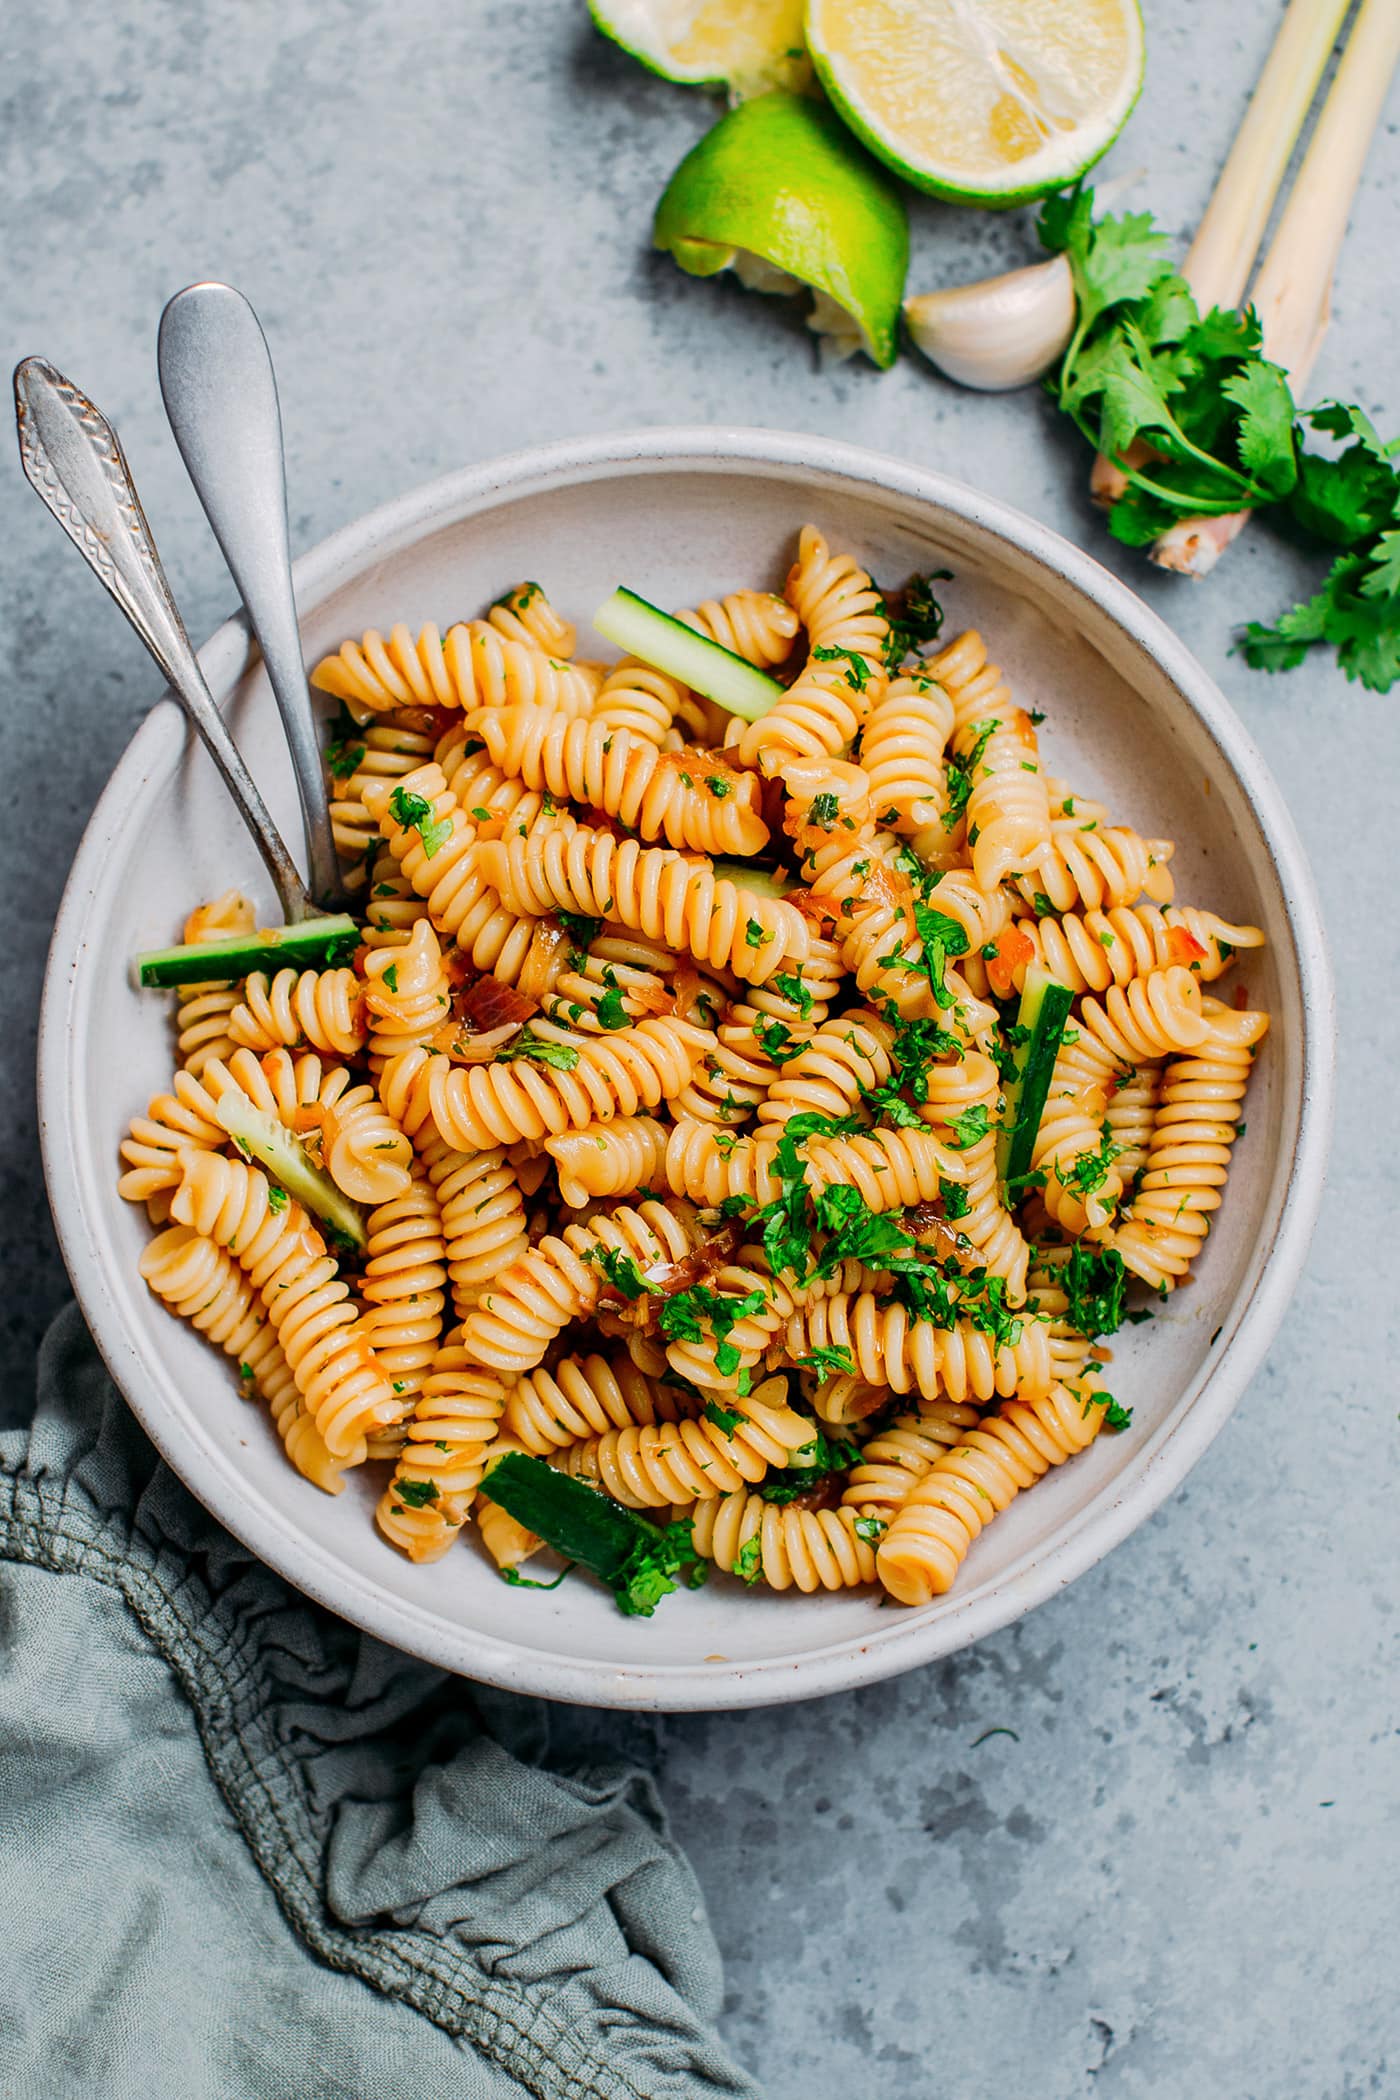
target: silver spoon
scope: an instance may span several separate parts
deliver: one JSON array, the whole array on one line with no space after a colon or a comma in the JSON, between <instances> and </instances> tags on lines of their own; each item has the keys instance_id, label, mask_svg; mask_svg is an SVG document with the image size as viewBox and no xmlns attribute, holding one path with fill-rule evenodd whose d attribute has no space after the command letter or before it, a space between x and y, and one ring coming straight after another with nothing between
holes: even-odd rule
<instances>
[{"instance_id":1,"label":"silver spoon","mask_svg":"<svg viewBox=\"0 0 1400 2100\"><path fill-rule=\"evenodd\" d=\"M158 345L159 376L167 414L184 462L237 586L259 644L289 744L305 828L310 890L325 904L343 900L343 880L332 834L320 747L301 646L290 564L284 455L278 394L270 353L256 314L246 299L229 285L208 281L189 287L170 300L161 318Z\"/></svg>"},{"instance_id":2,"label":"silver spoon","mask_svg":"<svg viewBox=\"0 0 1400 2100\"><path fill-rule=\"evenodd\" d=\"M116 432L88 398L45 360L28 356L15 369L14 388L23 473L132 624L213 759L269 869L287 923L299 923L319 913L210 694L172 596Z\"/></svg>"}]
</instances>

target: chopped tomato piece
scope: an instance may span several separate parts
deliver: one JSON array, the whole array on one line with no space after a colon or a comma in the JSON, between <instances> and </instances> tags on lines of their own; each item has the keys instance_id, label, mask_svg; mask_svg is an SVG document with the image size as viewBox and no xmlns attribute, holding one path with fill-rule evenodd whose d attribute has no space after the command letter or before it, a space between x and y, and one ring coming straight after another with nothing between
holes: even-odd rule
<instances>
[{"instance_id":1,"label":"chopped tomato piece","mask_svg":"<svg viewBox=\"0 0 1400 2100\"><path fill-rule=\"evenodd\" d=\"M1193 962L1207 959L1208 951L1184 926L1174 926L1169 929L1167 937L1167 953L1171 964L1186 966Z\"/></svg>"},{"instance_id":2,"label":"chopped tomato piece","mask_svg":"<svg viewBox=\"0 0 1400 2100\"><path fill-rule=\"evenodd\" d=\"M1005 998L1014 990L1017 969L1024 970L1035 958L1035 944L1023 929L1013 925L1003 929L996 942L996 954L987 961L987 981L996 997Z\"/></svg>"}]
</instances>

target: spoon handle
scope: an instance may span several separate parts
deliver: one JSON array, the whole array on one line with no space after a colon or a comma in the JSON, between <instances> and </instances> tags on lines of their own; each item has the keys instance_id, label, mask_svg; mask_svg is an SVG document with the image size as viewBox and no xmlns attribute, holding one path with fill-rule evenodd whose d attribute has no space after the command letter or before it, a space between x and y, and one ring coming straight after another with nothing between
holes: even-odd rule
<instances>
[{"instance_id":1,"label":"spoon handle","mask_svg":"<svg viewBox=\"0 0 1400 2100\"><path fill-rule=\"evenodd\" d=\"M284 453L278 395L270 352L253 307L229 285L207 282L189 287L170 300L161 318L158 348L159 376L167 414L184 462L246 607L279 709L290 749L304 823L311 891L326 904L343 897L343 883L331 828L321 752L304 663L290 569Z\"/></svg>"},{"instance_id":2,"label":"spoon handle","mask_svg":"<svg viewBox=\"0 0 1400 2100\"><path fill-rule=\"evenodd\" d=\"M117 434L91 401L43 358L29 356L16 367L14 385L21 458L24 474L136 630L214 761L264 859L288 924L316 915L316 908L209 692L169 588Z\"/></svg>"}]
</instances>

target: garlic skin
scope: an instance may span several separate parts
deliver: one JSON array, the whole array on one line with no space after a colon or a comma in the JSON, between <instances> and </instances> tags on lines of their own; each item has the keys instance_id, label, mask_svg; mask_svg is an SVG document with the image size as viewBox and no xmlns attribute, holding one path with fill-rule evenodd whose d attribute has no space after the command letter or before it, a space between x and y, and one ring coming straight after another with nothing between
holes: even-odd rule
<instances>
[{"instance_id":1,"label":"garlic skin","mask_svg":"<svg viewBox=\"0 0 1400 2100\"><path fill-rule=\"evenodd\" d=\"M1041 263L973 283L912 297L904 303L904 317L912 339L927 358L950 379L976 390L1003 391L1026 385L1041 377L1062 355L1074 330L1076 310L1072 276L1067 259L1061 254Z\"/></svg>"}]
</instances>

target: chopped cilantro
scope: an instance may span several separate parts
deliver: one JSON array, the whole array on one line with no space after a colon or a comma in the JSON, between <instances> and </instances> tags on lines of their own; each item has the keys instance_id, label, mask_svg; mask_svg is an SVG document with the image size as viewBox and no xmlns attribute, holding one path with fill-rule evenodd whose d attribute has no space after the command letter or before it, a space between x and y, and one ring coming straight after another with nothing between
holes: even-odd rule
<instances>
[{"instance_id":1,"label":"chopped cilantro","mask_svg":"<svg viewBox=\"0 0 1400 2100\"><path fill-rule=\"evenodd\" d=\"M605 967L603 974L605 988L595 1006L596 1019L605 1030L615 1031L626 1027L630 1024L623 996L613 969Z\"/></svg>"},{"instance_id":2,"label":"chopped cilantro","mask_svg":"<svg viewBox=\"0 0 1400 2100\"><path fill-rule=\"evenodd\" d=\"M991 1127L990 1113L986 1103L977 1103L949 1120L950 1142L955 1149L964 1150L987 1136Z\"/></svg>"},{"instance_id":3,"label":"chopped cilantro","mask_svg":"<svg viewBox=\"0 0 1400 2100\"><path fill-rule=\"evenodd\" d=\"M886 594L885 610L890 626L884 649L885 667L892 672L919 647L937 638L943 626L944 612L932 590L934 582L952 579L952 571L941 570L911 577L899 592Z\"/></svg>"},{"instance_id":4,"label":"chopped cilantro","mask_svg":"<svg viewBox=\"0 0 1400 2100\"><path fill-rule=\"evenodd\" d=\"M967 753L951 752L948 756L946 769L948 796L948 805L942 820L945 828L952 830L965 813L972 791L975 775L990 738L1001 725L996 718L977 724L978 735Z\"/></svg>"},{"instance_id":5,"label":"chopped cilantro","mask_svg":"<svg viewBox=\"0 0 1400 2100\"><path fill-rule=\"evenodd\" d=\"M812 652L813 660L819 662L845 662L844 680L856 692L864 692L872 676L870 663L862 654L854 649L830 645L818 645Z\"/></svg>"},{"instance_id":6,"label":"chopped cilantro","mask_svg":"<svg viewBox=\"0 0 1400 2100\"><path fill-rule=\"evenodd\" d=\"M524 1059L562 1071L572 1071L578 1063L579 1053L574 1046L545 1040L535 1035L526 1027L518 1037L495 1052L494 1062L507 1062Z\"/></svg>"},{"instance_id":7,"label":"chopped cilantro","mask_svg":"<svg viewBox=\"0 0 1400 2100\"><path fill-rule=\"evenodd\" d=\"M1058 1276L1068 1301L1066 1316L1072 1326L1089 1339L1114 1333L1121 1324L1124 1314L1123 1300L1127 1277L1122 1256L1113 1249L1098 1249L1076 1240Z\"/></svg>"},{"instance_id":8,"label":"chopped cilantro","mask_svg":"<svg viewBox=\"0 0 1400 2100\"><path fill-rule=\"evenodd\" d=\"M940 1194L945 1216L949 1221L956 1221L966 1216L970 1209L970 1201L965 1186L940 1177Z\"/></svg>"},{"instance_id":9,"label":"chopped cilantro","mask_svg":"<svg viewBox=\"0 0 1400 2100\"><path fill-rule=\"evenodd\" d=\"M395 1491L404 1503L413 1508L420 1510L439 1499L439 1491L436 1482L431 1479L421 1480L406 1479L397 1482Z\"/></svg>"},{"instance_id":10,"label":"chopped cilantro","mask_svg":"<svg viewBox=\"0 0 1400 2100\"><path fill-rule=\"evenodd\" d=\"M764 930L759 921L750 917L745 924L745 942L748 947L756 950L770 943L773 938L772 933Z\"/></svg>"},{"instance_id":11,"label":"chopped cilantro","mask_svg":"<svg viewBox=\"0 0 1400 2100\"><path fill-rule=\"evenodd\" d=\"M794 1368L811 1370L816 1376L819 1383L823 1383L830 1375L854 1375L855 1365L849 1350L841 1345L814 1346L807 1355L794 1360Z\"/></svg>"},{"instance_id":12,"label":"chopped cilantro","mask_svg":"<svg viewBox=\"0 0 1400 2100\"><path fill-rule=\"evenodd\" d=\"M1104 1428L1112 1432L1121 1432L1130 1427L1133 1419L1133 1409L1121 1406L1112 1396L1100 1395L1109 1401L1104 1418Z\"/></svg>"},{"instance_id":13,"label":"chopped cilantro","mask_svg":"<svg viewBox=\"0 0 1400 2100\"><path fill-rule=\"evenodd\" d=\"M612 1247L597 1245L586 1250L581 1258L600 1267L608 1283L629 1301L635 1301L645 1294L659 1294L660 1286L652 1284L641 1275L633 1258Z\"/></svg>"},{"instance_id":14,"label":"chopped cilantro","mask_svg":"<svg viewBox=\"0 0 1400 2100\"><path fill-rule=\"evenodd\" d=\"M554 914L559 923L569 935L577 953L585 956L604 925L602 919L560 910Z\"/></svg>"},{"instance_id":15,"label":"chopped cilantro","mask_svg":"<svg viewBox=\"0 0 1400 2100\"><path fill-rule=\"evenodd\" d=\"M363 743L351 744L336 741L330 744L327 751L327 768L335 780L344 780L354 774L366 755L366 748Z\"/></svg>"},{"instance_id":16,"label":"chopped cilantro","mask_svg":"<svg viewBox=\"0 0 1400 2100\"><path fill-rule=\"evenodd\" d=\"M451 836L452 827L450 817L435 822L432 805L423 797L399 787L391 794L388 806L394 818L403 828L417 830L427 859L432 859Z\"/></svg>"},{"instance_id":17,"label":"chopped cilantro","mask_svg":"<svg viewBox=\"0 0 1400 2100\"><path fill-rule=\"evenodd\" d=\"M770 1470L757 1490L764 1501L780 1505L789 1503L811 1490L816 1481L834 1472L843 1472L859 1462L860 1452L852 1442L829 1438L824 1431L818 1430L811 1443L793 1454L787 1468Z\"/></svg>"},{"instance_id":18,"label":"chopped cilantro","mask_svg":"<svg viewBox=\"0 0 1400 2100\"><path fill-rule=\"evenodd\" d=\"M710 793L717 799L726 799L732 791L732 783L719 776L707 776L706 785Z\"/></svg>"}]
</instances>

